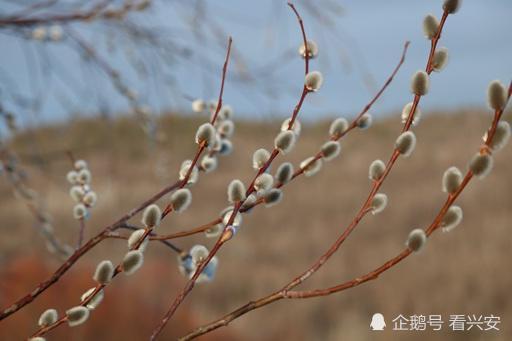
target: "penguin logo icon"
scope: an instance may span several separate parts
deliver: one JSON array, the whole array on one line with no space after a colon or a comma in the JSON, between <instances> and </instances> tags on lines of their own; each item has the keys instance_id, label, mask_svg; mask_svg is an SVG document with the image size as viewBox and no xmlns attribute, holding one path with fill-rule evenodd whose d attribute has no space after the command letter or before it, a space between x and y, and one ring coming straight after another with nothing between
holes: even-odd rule
<instances>
[{"instance_id":1,"label":"penguin logo icon","mask_svg":"<svg viewBox=\"0 0 512 341\"><path fill-rule=\"evenodd\" d=\"M371 330L376 331L383 331L386 326L385 319L384 321L384 316L380 313L375 313L372 317L372 319L370 325Z\"/></svg>"}]
</instances>

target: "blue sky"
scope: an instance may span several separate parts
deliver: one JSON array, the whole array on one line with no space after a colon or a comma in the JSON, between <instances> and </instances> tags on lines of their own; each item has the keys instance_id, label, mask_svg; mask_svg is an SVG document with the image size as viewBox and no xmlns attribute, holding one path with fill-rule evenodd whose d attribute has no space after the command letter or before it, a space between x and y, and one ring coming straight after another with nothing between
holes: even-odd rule
<instances>
[{"instance_id":1,"label":"blue sky","mask_svg":"<svg viewBox=\"0 0 512 341\"><path fill-rule=\"evenodd\" d=\"M326 81L320 92L309 97L303 108L303 118L312 120L320 116L344 115L351 116L366 103L374 91L387 77L398 61L404 42L410 40L411 44L407 61L392 85L372 111L376 116L397 112L410 100L409 79L416 69L424 68L430 43L423 36L421 22L426 13L441 15L441 1L405 0L338 0L344 14L335 18L334 35L298 3L297 7L303 15L309 38L318 42L321 57L311 63L311 68L322 71ZM459 13L449 17L440 45L448 48L450 56L449 64L444 71L432 76L431 91L422 104L423 111L485 105L485 89L490 80L500 78L507 84L512 77L512 20L512 0L465 0ZM189 8L194 1L173 1L167 0L157 4L139 19L150 27L165 27L174 29L176 41L186 45L191 51L191 60L187 63L181 62L172 66L173 80L181 85L179 90L167 90L154 79L141 81L136 78L125 59L106 51L103 32L79 25L76 29L96 45L100 53L106 55L107 60L122 72L126 80L141 96L144 102L157 110L190 108L188 96L210 98L216 97L224 51L219 43L205 32L208 44L196 43L187 23L191 14ZM280 58L285 52L296 48L301 40L296 20L284 1L270 0L251 1L245 0L206 1L210 16L219 24L223 31L232 35L236 52L242 55L253 75L257 78L260 67ZM60 120L70 117L70 109L61 107L62 95L68 90L56 80L50 86L33 75L41 70L28 67L31 51L48 50L54 57L49 60L79 80L91 72L68 47L25 40L4 31L0 36L1 53L0 58L1 71L16 79L19 92L33 94L42 91L48 95L38 113L21 113L27 122ZM228 76L225 92L225 103L230 103L241 117L259 119L290 114L300 92L303 79L303 65L300 58L293 58L288 62L280 62L271 81L256 80L254 84L242 85ZM73 107L88 114L97 112L97 101L93 100L97 84L103 84L100 92L113 112L128 110L126 102L109 86L108 80L97 75L82 84L84 94L75 98ZM219 70L207 77L194 62L205 55ZM0 98L6 103L5 83ZM9 8L2 4L0 11L5 14ZM117 38L116 42L122 49L124 42ZM232 63L230 71L236 68Z\"/></svg>"}]
</instances>

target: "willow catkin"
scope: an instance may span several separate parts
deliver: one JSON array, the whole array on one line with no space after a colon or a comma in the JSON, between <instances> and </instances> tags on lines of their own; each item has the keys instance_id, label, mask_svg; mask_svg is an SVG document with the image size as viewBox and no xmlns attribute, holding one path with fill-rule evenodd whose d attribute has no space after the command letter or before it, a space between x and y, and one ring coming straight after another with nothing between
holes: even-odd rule
<instances>
[{"instance_id":1,"label":"willow catkin","mask_svg":"<svg viewBox=\"0 0 512 341\"><path fill-rule=\"evenodd\" d=\"M402 122L402 123L406 123L408 119L411 112L413 106L413 102L409 102L403 107L401 116ZM417 105L413 114L413 118L412 123L413 125L417 125L419 122L421 118L421 110L419 109L419 105Z\"/></svg>"},{"instance_id":2,"label":"willow catkin","mask_svg":"<svg viewBox=\"0 0 512 341\"><path fill-rule=\"evenodd\" d=\"M195 140L197 144L205 143L208 145L212 145L215 139L216 131L214 127L211 123L203 123L197 130Z\"/></svg>"},{"instance_id":3,"label":"willow catkin","mask_svg":"<svg viewBox=\"0 0 512 341\"><path fill-rule=\"evenodd\" d=\"M171 195L170 200L173 210L179 213L180 213L186 210L190 205L192 201L192 195L190 190L185 188L183 188L176 191Z\"/></svg>"},{"instance_id":4,"label":"willow catkin","mask_svg":"<svg viewBox=\"0 0 512 341\"><path fill-rule=\"evenodd\" d=\"M321 150L323 160L328 161L332 160L337 157L340 153L341 149L341 144L337 141L328 141L322 145Z\"/></svg>"},{"instance_id":5,"label":"willow catkin","mask_svg":"<svg viewBox=\"0 0 512 341\"><path fill-rule=\"evenodd\" d=\"M191 107L192 105L192 110L196 113L200 113L204 111L206 108L206 104L204 100L200 99L196 99L192 102Z\"/></svg>"},{"instance_id":6,"label":"willow catkin","mask_svg":"<svg viewBox=\"0 0 512 341\"><path fill-rule=\"evenodd\" d=\"M100 284L106 284L110 282L113 276L114 272L114 267L111 261L109 260L103 260L97 265L93 278L96 281Z\"/></svg>"},{"instance_id":7,"label":"willow catkin","mask_svg":"<svg viewBox=\"0 0 512 341\"><path fill-rule=\"evenodd\" d=\"M277 149L283 154L289 153L293 148L295 144L296 140L296 135L293 131L289 130L285 130L287 131L281 131L277 136L274 141L274 145L276 149Z\"/></svg>"},{"instance_id":8,"label":"willow catkin","mask_svg":"<svg viewBox=\"0 0 512 341\"><path fill-rule=\"evenodd\" d=\"M208 173L213 171L217 168L218 164L217 158L213 156L211 156L207 154L201 160L200 165L202 170L206 173Z\"/></svg>"},{"instance_id":9,"label":"willow catkin","mask_svg":"<svg viewBox=\"0 0 512 341\"><path fill-rule=\"evenodd\" d=\"M433 72L434 71L439 72L443 70L446 65L448 61L448 49L445 47L439 47L441 48L437 48L433 56L432 63Z\"/></svg>"},{"instance_id":10,"label":"willow catkin","mask_svg":"<svg viewBox=\"0 0 512 341\"><path fill-rule=\"evenodd\" d=\"M450 167L444 172L442 180L442 188L443 192L451 194L455 193L459 188L462 182L463 178L463 176L460 170L456 167Z\"/></svg>"},{"instance_id":11,"label":"willow catkin","mask_svg":"<svg viewBox=\"0 0 512 341\"><path fill-rule=\"evenodd\" d=\"M371 125L373 121L373 119L371 115L367 113L366 113L359 118L356 123L357 127L363 130L368 129Z\"/></svg>"},{"instance_id":12,"label":"willow catkin","mask_svg":"<svg viewBox=\"0 0 512 341\"><path fill-rule=\"evenodd\" d=\"M345 118L341 117L336 119L334 119L329 128L329 135L333 138L337 138L343 134L348 129L349 125L348 121Z\"/></svg>"},{"instance_id":13,"label":"willow catkin","mask_svg":"<svg viewBox=\"0 0 512 341\"><path fill-rule=\"evenodd\" d=\"M474 175L479 178L482 179L488 175L492 169L493 165L493 159L491 155L487 154L482 154L478 153L472 157L469 163L469 168Z\"/></svg>"},{"instance_id":14,"label":"willow catkin","mask_svg":"<svg viewBox=\"0 0 512 341\"><path fill-rule=\"evenodd\" d=\"M429 15L426 15L423 21L423 31L426 38L430 40L434 38L436 35L439 28L439 22L435 16L431 14L427 14Z\"/></svg>"},{"instance_id":15,"label":"willow catkin","mask_svg":"<svg viewBox=\"0 0 512 341\"><path fill-rule=\"evenodd\" d=\"M265 207L271 207L277 204L282 200L283 194L282 189L272 188L263 195L263 199L265 204Z\"/></svg>"},{"instance_id":16,"label":"willow catkin","mask_svg":"<svg viewBox=\"0 0 512 341\"><path fill-rule=\"evenodd\" d=\"M133 232L132 232L127 241L128 249L130 250L134 249L136 245L140 243L139 247L137 248L142 252L144 252L148 244L149 240L146 236L142 242L141 243L141 239L146 233L144 229L139 229Z\"/></svg>"},{"instance_id":17,"label":"willow catkin","mask_svg":"<svg viewBox=\"0 0 512 341\"><path fill-rule=\"evenodd\" d=\"M85 160L79 159L81 160L76 160L74 163L74 168L79 171L83 169L87 169L88 167L87 162Z\"/></svg>"},{"instance_id":18,"label":"willow catkin","mask_svg":"<svg viewBox=\"0 0 512 341\"><path fill-rule=\"evenodd\" d=\"M86 218L88 213L87 209L85 205L81 203L78 204L73 207L73 217L78 220L84 219Z\"/></svg>"},{"instance_id":19,"label":"willow catkin","mask_svg":"<svg viewBox=\"0 0 512 341\"><path fill-rule=\"evenodd\" d=\"M94 287L87 290L83 295L82 293L81 299L82 305L87 299L88 301L86 305L84 306L90 310L93 310L98 307L101 302L102 302L104 297L104 293L103 289L101 289L97 292L94 295L95 290L96 292L96 287ZM90 296L94 294L92 298Z\"/></svg>"},{"instance_id":20,"label":"willow catkin","mask_svg":"<svg viewBox=\"0 0 512 341\"><path fill-rule=\"evenodd\" d=\"M505 147L509 140L511 135L511 128L509 123L504 121L500 121L497 125L496 128L495 133L489 145L491 149L495 152L499 151L500 150L504 147ZM487 133L485 137L484 136L484 141L488 140L487 139Z\"/></svg>"},{"instance_id":21,"label":"willow catkin","mask_svg":"<svg viewBox=\"0 0 512 341\"><path fill-rule=\"evenodd\" d=\"M441 225L443 232L448 232L452 230L458 225L459 225L463 218L463 213L462 209L458 206L451 206L447 211L444 216L441 222Z\"/></svg>"},{"instance_id":22,"label":"willow catkin","mask_svg":"<svg viewBox=\"0 0 512 341\"><path fill-rule=\"evenodd\" d=\"M388 198L386 194L382 193L376 193L371 202L371 211L374 215L379 213L383 211L386 207L388 202Z\"/></svg>"},{"instance_id":23,"label":"willow catkin","mask_svg":"<svg viewBox=\"0 0 512 341\"><path fill-rule=\"evenodd\" d=\"M307 45L307 54L308 58L312 59L316 57L318 54L318 48L317 44L313 41L312 40L308 40L306 41ZM306 47L304 43L302 43L298 50L299 54L302 58L306 58Z\"/></svg>"},{"instance_id":24,"label":"willow catkin","mask_svg":"<svg viewBox=\"0 0 512 341\"><path fill-rule=\"evenodd\" d=\"M280 129L282 130L280 131L292 130L298 138L299 134L300 136L301 130L301 124L298 119L295 119L290 129L289 129L290 121L291 123L291 118L288 118L283 121Z\"/></svg>"},{"instance_id":25,"label":"willow catkin","mask_svg":"<svg viewBox=\"0 0 512 341\"><path fill-rule=\"evenodd\" d=\"M416 143L416 138L415 134L411 131L407 131L403 133L397 138L397 139L395 143L395 147L398 151L401 154L405 157L407 157L411 155L414 150Z\"/></svg>"},{"instance_id":26,"label":"willow catkin","mask_svg":"<svg viewBox=\"0 0 512 341\"><path fill-rule=\"evenodd\" d=\"M293 165L289 162L285 162L278 167L275 177L278 184L284 184L288 183L291 179L293 175L294 170L293 169Z\"/></svg>"},{"instance_id":27,"label":"willow catkin","mask_svg":"<svg viewBox=\"0 0 512 341\"><path fill-rule=\"evenodd\" d=\"M154 204L147 206L143 213L142 220L142 224L146 227L150 227L152 228L157 226L160 224L161 218L162 213L158 205Z\"/></svg>"},{"instance_id":28,"label":"willow catkin","mask_svg":"<svg viewBox=\"0 0 512 341\"><path fill-rule=\"evenodd\" d=\"M131 250L126 253L123 259L123 260L122 264L125 275L130 275L136 272L143 264L144 258L143 253L139 250Z\"/></svg>"},{"instance_id":29,"label":"willow catkin","mask_svg":"<svg viewBox=\"0 0 512 341\"><path fill-rule=\"evenodd\" d=\"M424 71L423 70L419 70L412 76L411 81L411 89L412 93L418 96L423 96L427 94L429 89L429 78L428 74Z\"/></svg>"},{"instance_id":30,"label":"willow catkin","mask_svg":"<svg viewBox=\"0 0 512 341\"><path fill-rule=\"evenodd\" d=\"M414 252L419 252L424 246L426 244L427 238L425 231L422 229L415 229L410 232L410 233L406 242L406 246Z\"/></svg>"},{"instance_id":31,"label":"willow catkin","mask_svg":"<svg viewBox=\"0 0 512 341\"><path fill-rule=\"evenodd\" d=\"M44 327L50 325L54 323L58 320L58 314L56 310L54 309L46 309L40 316L39 321L38 319L38 324L40 327Z\"/></svg>"},{"instance_id":32,"label":"willow catkin","mask_svg":"<svg viewBox=\"0 0 512 341\"><path fill-rule=\"evenodd\" d=\"M222 222L224 226L232 225L237 227L241 226L242 222L242 216L239 211L234 217L232 222L230 223L229 221L234 212L234 207L230 206L226 208L221 212Z\"/></svg>"},{"instance_id":33,"label":"willow catkin","mask_svg":"<svg viewBox=\"0 0 512 341\"><path fill-rule=\"evenodd\" d=\"M241 201L243 201L246 197L246 191L244 183L240 180L236 179L232 180L228 186L228 191L227 189L228 197L228 201L231 203L235 203Z\"/></svg>"},{"instance_id":34,"label":"willow catkin","mask_svg":"<svg viewBox=\"0 0 512 341\"><path fill-rule=\"evenodd\" d=\"M321 159L317 159L314 157L309 157L301 162L300 164L300 168L303 169L303 172L306 177L310 177L316 174L320 171L322 167L322 163Z\"/></svg>"},{"instance_id":35,"label":"willow catkin","mask_svg":"<svg viewBox=\"0 0 512 341\"><path fill-rule=\"evenodd\" d=\"M267 173L263 173L256 178L254 182L254 188L258 191L266 191L270 189L272 187L274 179L272 175Z\"/></svg>"},{"instance_id":36,"label":"willow catkin","mask_svg":"<svg viewBox=\"0 0 512 341\"><path fill-rule=\"evenodd\" d=\"M217 129L219 133L222 137L227 138L231 137L234 133L235 127L234 122L230 120L225 120L220 122Z\"/></svg>"},{"instance_id":37,"label":"willow catkin","mask_svg":"<svg viewBox=\"0 0 512 341\"><path fill-rule=\"evenodd\" d=\"M270 152L269 152L265 149L262 148L255 151L252 158L253 168L257 170L264 166L269 159L270 157Z\"/></svg>"},{"instance_id":38,"label":"willow catkin","mask_svg":"<svg viewBox=\"0 0 512 341\"><path fill-rule=\"evenodd\" d=\"M68 324L71 327L77 326L86 322L89 316L89 311L90 310L85 307L81 306L76 306L66 311L66 315Z\"/></svg>"},{"instance_id":39,"label":"willow catkin","mask_svg":"<svg viewBox=\"0 0 512 341\"><path fill-rule=\"evenodd\" d=\"M385 171L386 167L385 163L381 160L377 159L372 162L369 167L369 179L374 180L378 180L381 178Z\"/></svg>"},{"instance_id":40,"label":"willow catkin","mask_svg":"<svg viewBox=\"0 0 512 341\"><path fill-rule=\"evenodd\" d=\"M97 201L97 195L95 192L91 191L88 191L83 197L83 203L89 207L94 207Z\"/></svg>"},{"instance_id":41,"label":"willow catkin","mask_svg":"<svg viewBox=\"0 0 512 341\"><path fill-rule=\"evenodd\" d=\"M507 101L507 91L504 85L498 80L493 80L489 85L487 91L488 104L491 109L495 110L499 110L503 109Z\"/></svg>"},{"instance_id":42,"label":"willow catkin","mask_svg":"<svg viewBox=\"0 0 512 341\"><path fill-rule=\"evenodd\" d=\"M310 71L305 77L305 87L310 91L317 91L319 90L323 83L323 75L318 71Z\"/></svg>"},{"instance_id":43,"label":"willow catkin","mask_svg":"<svg viewBox=\"0 0 512 341\"><path fill-rule=\"evenodd\" d=\"M443 5L443 9L450 14L454 14L455 13L459 10L462 0L445 0Z\"/></svg>"}]
</instances>

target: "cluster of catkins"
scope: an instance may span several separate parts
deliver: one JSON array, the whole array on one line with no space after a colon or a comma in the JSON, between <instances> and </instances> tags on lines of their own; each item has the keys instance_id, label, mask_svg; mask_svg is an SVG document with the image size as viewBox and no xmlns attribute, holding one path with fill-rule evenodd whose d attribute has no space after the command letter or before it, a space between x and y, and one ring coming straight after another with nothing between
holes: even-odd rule
<instances>
[{"instance_id":1,"label":"cluster of catkins","mask_svg":"<svg viewBox=\"0 0 512 341\"><path fill-rule=\"evenodd\" d=\"M58 41L62 40L64 36L62 27L59 25L52 25L48 27L44 26L39 26L34 28L29 32L28 37L31 39L38 41Z\"/></svg>"},{"instance_id":2,"label":"cluster of catkins","mask_svg":"<svg viewBox=\"0 0 512 341\"><path fill-rule=\"evenodd\" d=\"M492 154L502 149L507 143L510 138L511 130L509 123L499 120L492 140L488 142L487 132L483 138L484 144L478 153L471 158L467 166L469 174L481 179L489 174L493 166L493 159ZM508 99L507 91L504 85L496 79L488 87L487 94L489 108L497 112L504 109ZM450 196L457 194L464 180L462 172L456 167L452 166L445 171L442 178L442 190ZM439 225L445 233L452 230L462 221L463 213L461 207L452 204L444 213ZM422 96L428 92L429 84L429 78L427 72L419 71L413 76L411 88L415 95ZM426 232L422 229L414 229L410 233L406 242L407 247L416 252L423 248L427 240ZM448 59L447 48L441 47L434 52L431 66L433 71L442 71ZM428 39L434 39L438 33L439 21L430 14L425 17L423 24L424 33ZM442 8L450 14L454 14L459 9L461 1L457 0L446 0ZM411 102L404 107L402 118L405 123L413 106ZM413 132L405 132L402 136L408 133L412 134L407 138L409 142L405 141L404 145L414 148L415 140ZM413 124L418 124L420 112L417 108L413 114ZM399 143L397 139L397 149Z\"/></svg>"},{"instance_id":3,"label":"cluster of catkins","mask_svg":"<svg viewBox=\"0 0 512 341\"><path fill-rule=\"evenodd\" d=\"M73 209L73 215L76 220L86 220L89 216L89 210L97 203L97 194L91 190L91 185L90 185L92 177L90 170L88 168L86 161L82 160L78 160L74 162L74 169L67 173L67 180L72 186L69 193L71 197L76 203Z\"/></svg>"}]
</instances>

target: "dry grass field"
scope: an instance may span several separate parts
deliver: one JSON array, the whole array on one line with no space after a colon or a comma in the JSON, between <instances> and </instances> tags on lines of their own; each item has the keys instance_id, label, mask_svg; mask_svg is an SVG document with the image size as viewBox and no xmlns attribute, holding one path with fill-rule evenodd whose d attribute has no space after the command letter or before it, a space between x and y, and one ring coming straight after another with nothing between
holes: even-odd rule
<instances>
[{"instance_id":1,"label":"dry grass field","mask_svg":"<svg viewBox=\"0 0 512 341\"><path fill-rule=\"evenodd\" d=\"M436 232L421 253L410 257L374 281L329 297L279 302L248 314L229 326L208 335L205 340L374 340L377 336L368 328L373 313L382 312L389 327L377 337L383 340L510 340L512 336L511 220L512 216L512 148L508 146L496 156L495 169L487 179L472 181L458 202L464 211L464 222L451 233ZM327 164L317 176L298 179L285 188L283 203L271 208L259 207L244 217L241 232L220 252L218 273L212 283L198 285L165 330L165 339L172 339L249 301L271 292L312 264L350 221L367 195L370 186L367 174L368 166L376 157L387 161L401 126L398 115L377 122L367 131L355 131L342 140L342 156ZM93 175L92 186L100 197L87 226L86 235L90 236L175 179L181 162L193 155L196 147L193 140L196 127L205 118L168 115L161 119L157 144L150 144L140 129L129 118L112 121L86 120L43 128L18 136L12 143L29 175L30 185L39 192L53 216L57 237L75 245L79 225L72 217L73 202L69 197L65 176L71 165L65 152L68 148L78 157L87 160ZM450 165L465 169L467 162L481 144L481 139L492 118L485 111L460 110L452 113L430 113L415 129L419 142L412 158L400 159L382 189L389 197L389 205L383 213L366 218L327 265L305 284L304 288L326 287L362 275L400 252L411 228L428 226L446 197L441 190L441 176ZM50 340L145 340L185 281L178 271L175 253L155 242L147 252L145 266L132 277L120 276L106 291L105 299L85 325L74 328L59 328L48 336ZM5 307L52 273L61 261L48 253L42 238L34 229L34 220L21 202L14 197L7 181L0 183L0 306ZM233 155L221 158L217 172L202 175L194 188L192 208L181 215L173 215L164 221L158 232L169 233L193 227L211 220L226 206L226 186L235 177L249 182L254 173L251 167L251 153L259 147L270 148L280 122L242 122L237 122ZM21 311L0 323L0 340L21 340L35 330L39 314L50 306L62 311L78 303L80 295L93 284L91 276L97 262L105 257L119 262L126 251L125 241L108 240L96 247L62 278L58 284ZM296 164L317 150L327 138L328 120L314 125L305 124L298 145L290 155L279 156L273 170L285 159ZM393 332L391 319L399 315L442 314L446 325L440 332ZM497 315L502 321L499 332L486 331L454 332L446 326L450 314ZM180 247L187 248L197 243L212 245L214 241L200 235L175 241Z\"/></svg>"}]
</instances>

